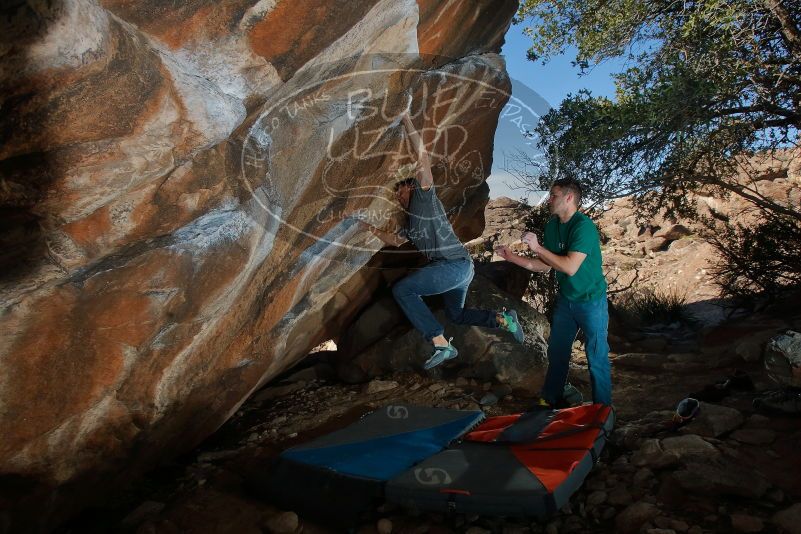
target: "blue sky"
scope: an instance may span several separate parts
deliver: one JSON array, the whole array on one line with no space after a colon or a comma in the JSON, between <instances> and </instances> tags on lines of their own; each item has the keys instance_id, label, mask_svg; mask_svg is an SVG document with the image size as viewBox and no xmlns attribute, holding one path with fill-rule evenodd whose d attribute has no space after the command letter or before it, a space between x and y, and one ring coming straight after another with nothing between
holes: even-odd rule
<instances>
[{"instance_id":1,"label":"blue sky","mask_svg":"<svg viewBox=\"0 0 801 534\"><path fill-rule=\"evenodd\" d=\"M514 153L516 147L531 151L530 147L525 147L525 138L509 122L522 115L536 116L546 113L549 107L557 107L568 94L575 94L581 89L589 89L593 95L614 98L614 85L610 74L621 71L621 62L609 62L596 66L589 72L580 76L578 67L570 65L575 58L575 50L569 50L563 55L552 58L546 65L526 60L526 54L530 41L522 32L524 25L511 25L506 35L506 40L501 53L505 58L509 75L513 81L512 98L501 116L496 133L492 172L488 180L491 198L506 196L518 199L527 196L523 189L514 189L514 180L505 170L505 155Z\"/></svg>"}]
</instances>

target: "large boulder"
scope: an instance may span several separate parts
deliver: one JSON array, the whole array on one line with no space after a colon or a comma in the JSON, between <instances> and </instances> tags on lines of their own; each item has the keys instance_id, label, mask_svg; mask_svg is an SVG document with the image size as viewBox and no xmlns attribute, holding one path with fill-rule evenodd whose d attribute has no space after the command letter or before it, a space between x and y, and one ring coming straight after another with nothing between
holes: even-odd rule
<instances>
[{"instance_id":1,"label":"large boulder","mask_svg":"<svg viewBox=\"0 0 801 534\"><path fill-rule=\"evenodd\" d=\"M689 425L682 427L681 431L706 437L717 438L738 428L743 424L745 420L741 412L733 408L704 402L702 402L697 416Z\"/></svg>"},{"instance_id":2,"label":"large boulder","mask_svg":"<svg viewBox=\"0 0 801 534\"><path fill-rule=\"evenodd\" d=\"M772 521L780 530L780 532L788 534L801 534L801 503L796 503L788 508L780 511L773 515Z\"/></svg>"},{"instance_id":3,"label":"large boulder","mask_svg":"<svg viewBox=\"0 0 801 534\"><path fill-rule=\"evenodd\" d=\"M78 507L169 456L190 448L221 425L254 390L301 359L319 342L337 337L380 285L379 243L344 215L360 210L374 223L391 229L396 212L387 186L399 165L412 158L397 117L412 95L414 119L433 155L439 195L464 239L477 235L476 212L485 200L495 126L511 87L499 49L518 3L513 1L343 0L321 3L308 0L145 2L66 0L55 2L12 2L0 18L0 208L0 274L0 477L14 484L13 498L0 507L0 530L26 531L51 528Z\"/></svg>"},{"instance_id":4,"label":"large boulder","mask_svg":"<svg viewBox=\"0 0 801 534\"><path fill-rule=\"evenodd\" d=\"M715 498L723 495L743 497L751 499L758 499L762 497L770 486L766 480L752 472L748 472L733 461L720 459L716 461L690 462L671 475L681 488L708 498Z\"/></svg>"},{"instance_id":5,"label":"large boulder","mask_svg":"<svg viewBox=\"0 0 801 534\"><path fill-rule=\"evenodd\" d=\"M783 386L801 388L801 332L787 331L786 333L772 338L765 349L764 363L770 377Z\"/></svg>"},{"instance_id":6,"label":"large boulder","mask_svg":"<svg viewBox=\"0 0 801 534\"><path fill-rule=\"evenodd\" d=\"M680 224L672 224L660 229L653 234L654 238L661 238L668 241L673 241L691 235L692 231L684 225Z\"/></svg>"},{"instance_id":7,"label":"large boulder","mask_svg":"<svg viewBox=\"0 0 801 534\"><path fill-rule=\"evenodd\" d=\"M623 534L634 534L640 531L641 527L646 523L659 515L660 511L653 503L639 501L630 505L621 512L615 519L615 530Z\"/></svg>"},{"instance_id":8,"label":"large boulder","mask_svg":"<svg viewBox=\"0 0 801 534\"><path fill-rule=\"evenodd\" d=\"M713 445L696 435L686 435L666 438L662 440L652 439L644 441L639 450L635 452L631 459L632 464L638 467L661 468L685 462L689 460L712 460L720 456L720 452Z\"/></svg>"},{"instance_id":9,"label":"large boulder","mask_svg":"<svg viewBox=\"0 0 801 534\"><path fill-rule=\"evenodd\" d=\"M486 278L505 292L518 300L522 299L529 285L532 276L532 272L517 265L504 261L491 262L481 263L476 265L476 272Z\"/></svg>"}]
</instances>

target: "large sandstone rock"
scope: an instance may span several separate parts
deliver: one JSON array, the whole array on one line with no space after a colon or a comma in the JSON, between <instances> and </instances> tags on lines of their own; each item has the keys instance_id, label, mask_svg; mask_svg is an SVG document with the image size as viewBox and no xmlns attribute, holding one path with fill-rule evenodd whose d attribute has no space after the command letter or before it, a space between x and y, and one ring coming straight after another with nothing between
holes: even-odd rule
<instances>
[{"instance_id":1,"label":"large sandstone rock","mask_svg":"<svg viewBox=\"0 0 801 534\"><path fill-rule=\"evenodd\" d=\"M387 183L410 154L396 117L411 93L415 120L433 154L439 194L465 240L480 232L473 220L485 199L495 125L510 86L499 51L516 2L406 0L312 1L141 2L65 0L51 3L13 3L0 19L0 203L5 217L0 232L0 426L0 476L16 481L12 506L1 506L0 526L18 531L52 526L79 506L179 450L188 449L223 423L252 391L300 359L319 342L337 337L379 285L381 263L373 257L380 245L344 215L361 208L374 223L392 227ZM18 521L33 517L33 526Z\"/></svg>"},{"instance_id":2,"label":"large sandstone rock","mask_svg":"<svg viewBox=\"0 0 801 534\"><path fill-rule=\"evenodd\" d=\"M801 388L801 332L787 331L786 333L772 338L765 349L765 366L769 374L775 381L783 386Z\"/></svg>"},{"instance_id":3,"label":"large sandstone rock","mask_svg":"<svg viewBox=\"0 0 801 534\"><path fill-rule=\"evenodd\" d=\"M776 513L772 518L772 522L779 528L781 532L789 534L797 534L801 533L801 503L796 503L789 507Z\"/></svg>"},{"instance_id":4,"label":"large sandstone rock","mask_svg":"<svg viewBox=\"0 0 801 534\"><path fill-rule=\"evenodd\" d=\"M486 222L481 238L485 242L500 245L508 245L519 240L525 230L524 221L530 207L518 201L505 197L500 197L487 203L485 212Z\"/></svg>"},{"instance_id":5,"label":"large sandstone rock","mask_svg":"<svg viewBox=\"0 0 801 534\"><path fill-rule=\"evenodd\" d=\"M720 461L712 462L708 461L703 463L690 462L678 471L672 474L675 481L684 489L704 496L708 498L723 495L737 496L754 499L760 499L769 488L769 483L762 477L750 472L743 471L740 466L731 461Z\"/></svg>"},{"instance_id":6,"label":"large sandstone rock","mask_svg":"<svg viewBox=\"0 0 801 534\"><path fill-rule=\"evenodd\" d=\"M615 519L615 529L622 534L633 534L639 531L644 524L656 517L659 513L659 509L653 504L646 502L640 501L630 505L619 514Z\"/></svg>"},{"instance_id":7,"label":"large sandstone rock","mask_svg":"<svg viewBox=\"0 0 801 534\"><path fill-rule=\"evenodd\" d=\"M639 467L662 468L692 460L712 460L720 457L720 452L711 444L696 435L668 437L662 440L652 439L646 440L631 459L632 464Z\"/></svg>"},{"instance_id":8,"label":"large sandstone rock","mask_svg":"<svg viewBox=\"0 0 801 534\"><path fill-rule=\"evenodd\" d=\"M522 299L527 291L532 275L531 271L506 261L499 261L476 264L476 272L489 280L504 291L517 299Z\"/></svg>"},{"instance_id":9,"label":"large sandstone rock","mask_svg":"<svg viewBox=\"0 0 801 534\"><path fill-rule=\"evenodd\" d=\"M698 416L688 425L681 428L681 431L707 437L717 438L741 426L745 420L741 412L733 408L705 402L701 402Z\"/></svg>"},{"instance_id":10,"label":"large sandstone rock","mask_svg":"<svg viewBox=\"0 0 801 534\"><path fill-rule=\"evenodd\" d=\"M661 229L654 233L654 238L662 238L668 241L673 241L692 234L692 231L684 225L680 224L674 224Z\"/></svg>"}]
</instances>

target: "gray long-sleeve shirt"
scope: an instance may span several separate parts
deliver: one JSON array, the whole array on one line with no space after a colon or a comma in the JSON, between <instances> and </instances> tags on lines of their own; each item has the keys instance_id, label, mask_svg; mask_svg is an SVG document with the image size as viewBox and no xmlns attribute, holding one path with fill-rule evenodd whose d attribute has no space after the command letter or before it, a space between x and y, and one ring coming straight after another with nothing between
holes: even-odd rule
<instances>
[{"instance_id":1,"label":"gray long-sleeve shirt","mask_svg":"<svg viewBox=\"0 0 801 534\"><path fill-rule=\"evenodd\" d=\"M411 194L408 212L408 221L401 233L414 244L417 249L424 253L430 261L462 259L469 258L469 254L463 245L456 236L448 219L443 205L437 196L434 185L427 192L422 188L419 182L415 179L415 187Z\"/></svg>"}]
</instances>

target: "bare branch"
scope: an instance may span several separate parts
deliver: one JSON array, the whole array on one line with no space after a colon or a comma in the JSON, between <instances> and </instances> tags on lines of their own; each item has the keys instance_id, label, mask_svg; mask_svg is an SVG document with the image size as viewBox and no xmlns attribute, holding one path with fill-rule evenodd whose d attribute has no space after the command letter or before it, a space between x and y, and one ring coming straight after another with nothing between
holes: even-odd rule
<instances>
[{"instance_id":1,"label":"bare branch","mask_svg":"<svg viewBox=\"0 0 801 534\"><path fill-rule=\"evenodd\" d=\"M797 60L801 60L801 31L796 27L788 10L782 4L781 0L765 0L765 6L774 16L778 21L780 25L782 34L789 48Z\"/></svg>"}]
</instances>

